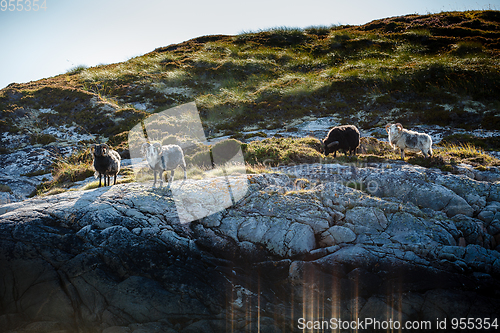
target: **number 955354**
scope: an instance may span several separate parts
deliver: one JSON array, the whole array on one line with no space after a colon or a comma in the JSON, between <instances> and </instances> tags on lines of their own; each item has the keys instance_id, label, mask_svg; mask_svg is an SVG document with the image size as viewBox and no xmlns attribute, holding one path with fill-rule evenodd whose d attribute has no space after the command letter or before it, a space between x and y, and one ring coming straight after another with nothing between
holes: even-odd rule
<instances>
[{"instance_id":1,"label":"number 955354","mask_svg":"<svg viewBox=\"0 0 500 333\"><path fill-rule=\"evenodd\" d=\"M37 11L41 9L45 10L47 9L46 0L0 0L0 10L3 11Z\"/></svg>"}]
</instances>

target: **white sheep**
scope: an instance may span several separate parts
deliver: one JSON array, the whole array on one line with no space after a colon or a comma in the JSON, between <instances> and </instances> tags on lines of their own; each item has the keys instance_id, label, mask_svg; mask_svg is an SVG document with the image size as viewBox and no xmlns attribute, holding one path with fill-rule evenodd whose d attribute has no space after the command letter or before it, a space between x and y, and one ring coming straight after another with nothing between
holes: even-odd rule
<instances>
[{"instance_id":1,"label":"white sheep","mask_svg":"<svg viewBox=\"0 0 500 333\"><path fill-rule=\"evenodd\" d=\"M145 142L141 148L141 153L145 156L148 163L154 174L154 180L153 187L156 187L156 173L159 172L160 186L161 188L163 181L163 171L171 171L171 177L169 180L167 175L168 187L174 179L174 170L180 165L184 171L184 179L187 179L186 165L183 152L181 147L177 145L166 145L162 146L159 142L151 143Z\"/></svg>"},{"instance_id":2,"label":"white sheep","mask_svg":"<svg viewBox=\"0 0 500 333\"><path fill-rule=\"evenodd\" d=\"M390 145L394 148L399 148L401 152L401 159L404 160L405 155L404 150L406 149L410 151L417 152L421 151L427 159L428 155L432 156L432 138L428 134L424 133L420 133L404 129L400 122L395 124L386 124L386 130L388 133L388 137Z\"/></svg>"}]
</instances>

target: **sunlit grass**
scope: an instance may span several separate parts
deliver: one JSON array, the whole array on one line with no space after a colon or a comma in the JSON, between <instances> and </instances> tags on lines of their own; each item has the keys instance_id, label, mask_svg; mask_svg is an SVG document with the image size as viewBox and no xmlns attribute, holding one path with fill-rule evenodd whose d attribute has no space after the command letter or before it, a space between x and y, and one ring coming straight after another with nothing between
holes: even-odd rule
<instances>
[{"instance_id":1,"label":"sunlit grass","mask_svg":"<svg viewBox=\"0 0 500 333\"><path fill-rule=\"evenodd\" d=\"M74 190L85 190L94 189L99 187L99 181L97 180L95 181L93 181L86 184L80 188ZM123 178L120 179L117 179L116 184L116 185L130 183L135 181L135 177L131 176ZM110 181L113 186L114 184L114 177L110 177ZM100 184L103 185L103 183Z\"/></svg>"},{"instance_id":2,"label":"sunlit grass","mask_svg":"<svg viewBox=\"0 0 500 333\"><path fill-rule=\"evenodd\" d=\"M319 151L320 141L312 137L302 138L277 138L273 137L259 141L253 141L245 145L243 150L245 159L246 162L252 164L262 164L267 166L271 166L291 164L312 163L318 162L324 157Z\"/></svg>"},{"instance_id":3,"label":"sunlit grass","mask_svg":"<svg viewBox=\"0 0 500 333\"><path fill-rule=\"evenodd\" d=\"M441 147L442 148L441 153L443 153L463 158L466 158L482 156L487 156L482 149L478 148L470 143L465 143L463 144L448 144Z\"/></svg>"},{"instance_id":4,"label":"sunlit grass","mask_svg":"<svg viewBox=\"0 0 500 333\"><path fill-rule=\"evenodd\" d=\"M478 167L483 168L491 166L500 166L500 160L497 159L487 154L481 149L469 143L463 144L448 144L440 145L434 148L432 157L425 158L420 155L415 155L408 158L408 163L417 164L426 167L434 167L439 168L445 171L454 171L454 166L461 164L471 165L474 167Z\"/></svg>"},{"instance_id":5,"label":"sunlit grass","mask_svg":"<svg viewBox=\"0 0 500 333\"><path fill-rule=\"evenodd\" d=\"M130 86L137 96L127 94L126 98L149 102L159 99L169 107L194 100L206 125L217 130L229 128L233 131L247 125L271 121L282 116L299 117L305 114L329 114L333 112L349 112L353 109L364 109L366 88L390 95L403 91L417 94L421 100L439 99L448 93L456 95L491 98L497 89L496 85L490 88L488 81L495 81L499 68L498 53L480 39L442 36L431 28L400 21L393 27L406 26L404 30L385 29L382 21L379 28L373 30L352 26L311 27L307 28L279 27L253 32L245 32L231 38L214 39L208 42L184 43L172 51L164 50L133 58L123 63L82 69L77 76L84 82L103 85L100 95L107 96L110 88L117 84ZM377 101L381 106L400 111L394 113L394 117L404 117L410 110L418 114L420 106L404 98L391 96ZM447 117L441 113L436 121L429 112L420 118L421 122L440 124ZM481 16L476 12L474 18L468 18L469 13L460 13L464 18L474 20ZM331 101L327 94L338 96ZM155 94L144 93L140 90L150 91ZM490 73L488 78L482 73Z\"/></svg>"},{"instance_id":6,"label":"sunlit grass","mask_svg":"<svg viewBox=\"0 0 500 333\"><path fill-rule=\"evenodd\" d=\"M133 76L140 77L149 74L162 74L163 68L160 62L166 59L171 59L175 58L171 55L159 54L161 55L154 54L150 54L133 58L125 62L111 65L103 65L85 69L80 71L80 78L85 82L89 82L112 81L122 79L126 76Z\"/></svg>"}]
</instances>

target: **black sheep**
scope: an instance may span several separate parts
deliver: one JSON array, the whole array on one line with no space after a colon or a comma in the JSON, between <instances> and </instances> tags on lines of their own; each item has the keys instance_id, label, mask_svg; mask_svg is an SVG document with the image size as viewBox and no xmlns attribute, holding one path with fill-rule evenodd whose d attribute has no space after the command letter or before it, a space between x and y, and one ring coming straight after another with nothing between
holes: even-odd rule
<instances>
[{"instance_id":1,"label":"black sheep","mask_svg":"<svg viewBox=\"0 0 500 333\"><path fill-rule=\"evenodd\" d=\"M359 145L360 141L360 135L359 131L355 126L351 125L344 125L332 128L325 139L321 141L324 153L325 157L326 156L333 152L336 158L336 152L341 149L347 155L348 150L351 155L356 154L356 150Z\"/></svg>"},{"instance_id":2,"label":"black sheep","mask_svg":"<svg viewBox=\"0 0 500 333\"><path fill-rule=\"evenodd\" d=\"M110 184L110 176L114 176L114 184L116 184L116 176L120 169L120 164L121 160L120 155L106 144L102 144L98 145L94 145L93 148L94 161L93 163L95 171L95 177L99 176L99 187L101 187L101 178L104 174L104 186L106 186L106 176L108 187Z\"/></svg>"}]
</instances>

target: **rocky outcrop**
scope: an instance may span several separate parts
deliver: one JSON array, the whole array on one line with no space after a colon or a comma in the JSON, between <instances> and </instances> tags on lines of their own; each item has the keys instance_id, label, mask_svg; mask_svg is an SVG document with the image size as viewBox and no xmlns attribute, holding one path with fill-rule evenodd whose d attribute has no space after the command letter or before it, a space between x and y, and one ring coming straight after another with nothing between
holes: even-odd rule
<instances>
[{"instance_id":1,"label":"rocky outcrop","mask_svg":"<svg viewBox=\"0 0 500 333\"><path fill-rule=\"evenodd\" d=\"M7 332L139 332L143 331L180 332L281 332L300 331L299 318L311 321L333 318L375 318L379 320L420 321L450 318L498 318L500 293L500 184L402 164L357 166L317 165L280 168L280 173L232 177L231 184L248 181L248 192L231 207L188 223L181 223L172 194L177 189L152 189L150 184L133 183L32 199L0 206L0 327ZM228 183L224 177L186 182L185 190L198 189L185 197L202 205L203 187L222 188ZM210 202L216 204L219 199L211 194ZM303 183L296 178L308 178Z\"/></svg>"}]
</instances>

